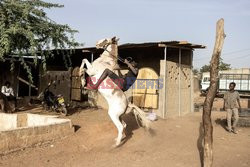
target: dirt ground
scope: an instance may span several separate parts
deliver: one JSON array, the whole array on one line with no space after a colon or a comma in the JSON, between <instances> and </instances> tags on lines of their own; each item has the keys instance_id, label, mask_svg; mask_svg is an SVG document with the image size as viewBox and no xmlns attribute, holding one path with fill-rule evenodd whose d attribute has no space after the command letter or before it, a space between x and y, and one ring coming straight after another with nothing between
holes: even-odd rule
<instances>
[{"instance_id":1,"label":"dirt ground","mask_svg":"<svg viewBox=\"0 0 250 167\"><path fill-rule=\"evenodd\" d=\"M108 116L107 111L99 109L86 109L67 117L71 119L77 131L71 136L45 144L16 152L0 157L0 166L5 167L47 167L51 166L62 167L62 166L69 167L128 167L128 166L135 167L139 166L150 167L163 167L168 166L173 167L177 166L182 167L196 167L200 166L200 157L199 150L201 141L200 134L201 112L196 112L180 118L171 118L164 120L159 120L152 123L153 133L149 133L142 128L138 128L132 115L128 115L124 117L125 121L128 124L126 134L128 135L123 145L117 148L112 148L116 134L116 130ZM250 166L250 128L239 128L239 134L230 134L225 131L223 121L225 117L225 112L212 112L214 131L214 167L246 167Z\"/></svg>"}]
</instances>

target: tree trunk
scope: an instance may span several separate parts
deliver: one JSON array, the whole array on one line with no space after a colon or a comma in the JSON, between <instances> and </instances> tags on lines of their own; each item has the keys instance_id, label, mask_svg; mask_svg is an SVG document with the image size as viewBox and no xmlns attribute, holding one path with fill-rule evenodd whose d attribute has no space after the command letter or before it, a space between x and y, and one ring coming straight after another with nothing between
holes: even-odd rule
<instances>
[{"instance_id":1,"label":"tree trunk","mask_svg":"<svg viewBox=\"0 0 250 167\"><path fill-rule=\"evenodd\" d=\"M218 74L219 60L224 41L225 36L224 31L224 19L220 19L217 23L216 30L216 39L212 57L210 64L211 65L210 74L210 86L204 103L203 114L203 124L204 136L203 157L203 162L202 166L207 167L212 167L213 157L213 128L211 120L211 111L214 99L217 91L218 83L218 78L219 80Z\"/></svg>"}]
</instances>

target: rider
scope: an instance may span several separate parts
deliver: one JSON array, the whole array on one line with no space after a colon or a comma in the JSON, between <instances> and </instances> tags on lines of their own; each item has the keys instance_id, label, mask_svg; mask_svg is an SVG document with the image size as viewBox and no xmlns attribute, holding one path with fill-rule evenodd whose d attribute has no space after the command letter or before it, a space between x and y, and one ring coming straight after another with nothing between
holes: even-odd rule
<instances>
[{"instance_id":1,"label":"rider","mask_svg":"<svg viewBox=\"0 0 250 167\"><path fill-rule=\"evenodd\" d=\"M124 63L128 65L129 70L127 74L123 75L119 72L120 77L113 72L107 68L104 71L98 80L96 84L91 83L91 79L90 81L89 79L90 83L86 88L87 89L98 89L99 86L102 82L104 80L108 77L109 77L119 86L122 91L126 91L127 90L132 86L135 81L137 77L138 73L137 63L136 62L132 60L130 62L127 58L126 60L125 58ZM118 84L117 82L118 80Z\"/></svg>"}]
</instances>

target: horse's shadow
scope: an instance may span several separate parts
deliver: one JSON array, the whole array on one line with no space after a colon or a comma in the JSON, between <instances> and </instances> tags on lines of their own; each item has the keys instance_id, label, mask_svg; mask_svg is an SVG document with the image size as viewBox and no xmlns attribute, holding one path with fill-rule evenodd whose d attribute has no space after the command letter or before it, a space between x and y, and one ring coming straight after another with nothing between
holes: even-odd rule
<instances>
[{"instance_id":1,"label":"horse's shadow","mask_svg":"<svg viewBox=\"0 0 250 167\"><path fill-rule=\"evenodd\" d=\"M122 140L122 142L120 146L124 144L131 138L132 138L133 134L133 131L141 127L138 125L134 115L131 111L130 113L126 114L124 114L121 118L127 125L125 129L124 128L124 132L126 137L125 136Z\"/></svg>"}]
</instances>

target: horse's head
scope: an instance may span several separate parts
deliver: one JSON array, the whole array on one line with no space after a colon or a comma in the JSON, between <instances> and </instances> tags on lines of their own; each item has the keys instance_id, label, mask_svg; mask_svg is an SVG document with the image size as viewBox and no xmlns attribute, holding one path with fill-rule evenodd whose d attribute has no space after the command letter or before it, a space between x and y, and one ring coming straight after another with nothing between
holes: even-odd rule
<instances>
[{"instance_id":1,"label":"horse's head","mask_svg":"<svg viewBox=\"0 0 250 167\"><path fill-rule=\"evenodd\" d=\"M117 45L117 44L119 40L119 38L114 37L112 38L108 38L102 39L98 41L97 40L96 47L96 48L101 49L106 49L108 46L114 44L112 45Z\"/></svg>"},{"instance_id":2,"label":"horse's head","mask_svg":"<svg viewBox=\"0 0 250 167\"><path fill-rule=\"evenodd\" d=\"M112 38L108 38L99 40L96 44L96 48L105 50L103 52L98 59L95 60L92 64L96 69L99 68L108 68L113 70L114 69L118 68L118 61L117 63L118 57L118 44L119 38L114 37Z\"/></svg>"},{"instance_id":3,"label":"horse's head","mask_svg":"<svg viewBox=\"0 0 250 167\"><path fill-rule=\"evenodd\" d=\"M119 38L114 37L112 38L108 38L100 40L97 42L96 47L99 48L104 49L104 51L100 56L100 57L103 61L104 62L108 63L109 67L111 64L112 68L111 66L112 70L113 68L117 68L118 64L117 66L118 47L118 44Z\"/></svg>"}]
</instances>

